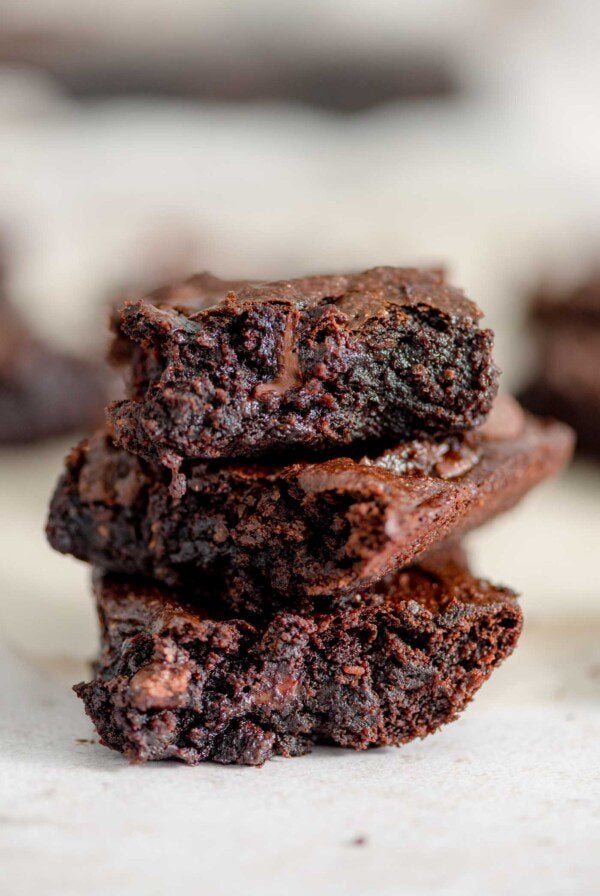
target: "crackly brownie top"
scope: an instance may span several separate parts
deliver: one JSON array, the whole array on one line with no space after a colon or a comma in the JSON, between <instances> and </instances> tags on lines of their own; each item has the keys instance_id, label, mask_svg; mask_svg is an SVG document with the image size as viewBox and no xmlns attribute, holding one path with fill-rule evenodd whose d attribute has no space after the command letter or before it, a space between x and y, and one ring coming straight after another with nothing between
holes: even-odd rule
<instances>
[{"instance_id":1,"label":"crackly brownie top","mask_svg":"<svg viewBox=\"0 0 600 896\"><path fill-rule=\"evenodd\" d=\"M394 447L321 460L295 459L286 465L227 462L186 461L181 468L187 487L182 496L171 495L168 470L114 447L106 430L73 449L52 501L47 528L50 544L58 550L116 571L152 576L173 585L184 584L252 613L268 606L328 601L378 580L391 570L406 565L438 542L470 530L512 506L537 484L557 472L569 459L574 441L567 426L525 415L516 403L504 397L480 430L455 437L405 440Z\"/></svg>"},{"instance_id":2,"label":"crackly brownie top","mask_svg":"<svg viewBox=\"0 0 600 896\"><path fill-rule=\"evenodd\" d=\"M252 304L277 303L292 305L302 311L311 307L331 305L346 315L348 328L356 329L371 318L386 317L394 307L427 307L451 318L476 321L482 316L479 308L464 296L462 291L447 284L443 271L428 269L384 267L374 268L359 274L317 276L270 282L258 282L221 280L208 273L198 274L183 282L159 289L142 300L125 303L114 319L113 326L118 330L120 317L127 316L131 309L143 308L145 315L156 323L163 322L165 329L181 315L191 321L201 320L203 314L222 308L241 308Z\"/></svg>"},{"instance_id":3,"label":"crackly brownie top","mask_svg":"<svg viewBox=\"0 0 600 896\"><path fill-rule=\"evenodd\" d=\"M464 431L480 423L489 411L497 386L497 372L491 356L493 333L479 328L480 310L436 270L380 267L359 274L322 276L275 282L220 281L205 273L136 301L127 301L113 315L112 363L126 366L127 400L113 403L108 410L118 445L177 471L184 458L256 457L302 445L314 451L381 437Z\"/></svg>"}]
</instances>

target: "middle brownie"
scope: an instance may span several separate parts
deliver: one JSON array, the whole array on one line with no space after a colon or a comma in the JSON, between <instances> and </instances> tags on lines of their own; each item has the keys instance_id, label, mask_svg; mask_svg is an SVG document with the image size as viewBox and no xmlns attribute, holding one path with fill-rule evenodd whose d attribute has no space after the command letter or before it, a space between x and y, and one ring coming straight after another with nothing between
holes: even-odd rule
<instances>
[{"instance_id":1,"label":"middle brownie","mask_svg":"<svg viewBox=\"0 0 600 896\"><path fill-rule=\"evenodd\" d=\"M67 467L52 500L47 530L53 548L115 572L149 576L173 586L182 585L200 598L214 596L236 612L260 612L271 607L300 605L304 600L326 604L336 597L368 586L447 537L454 537L509 507L538 482L557 471L569 459L573 436L566 426L525 416L517 404L499 403L487 424L477 433L443 439L405 441L378 454L275 466L236 463L190 462L181 469L188 483L184 495L176 500L169 489L170 472L115 447L104 431L77 446L67 459Z\"/></svg>"}]
</instances>

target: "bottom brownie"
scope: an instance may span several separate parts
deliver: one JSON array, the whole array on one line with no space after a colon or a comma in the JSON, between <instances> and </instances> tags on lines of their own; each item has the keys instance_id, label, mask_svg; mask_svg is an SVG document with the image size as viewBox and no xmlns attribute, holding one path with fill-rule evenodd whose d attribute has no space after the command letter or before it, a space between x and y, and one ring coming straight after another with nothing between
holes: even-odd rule
<instances>
[{"instance_id":1,"label":"bottom brownie","mask_svg":"<svg viewBox=\"0 0 600 896\"><path fill-rule=\"evenodd\" d=\"M445 556L396 573L371 592L349 598L325 615L276 612L259 624L224 617L185 603L180 595L139 579L95 573L95 589L102 634L102 649L93 680L75 687L98 731L102 743L125 754L132 762L176 758L192 765L204 761L258 765L275 755L291 756L309 752L313 743L335 744L356 749L402 743L431 733L457 716L495 667L512 652L521 630L522 617L513 592L472 577L461 561Z\"/></svg>"}]
</instances>

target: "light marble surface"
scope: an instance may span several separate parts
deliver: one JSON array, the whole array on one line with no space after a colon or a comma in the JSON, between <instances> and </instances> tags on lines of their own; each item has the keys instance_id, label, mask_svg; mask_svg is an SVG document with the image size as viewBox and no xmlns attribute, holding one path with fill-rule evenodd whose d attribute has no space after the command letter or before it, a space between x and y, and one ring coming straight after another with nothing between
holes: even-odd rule
<instances>
[{"instance_id":1,"label":"light marble surface","mask_svg":"<svg viewBox=\"0 0 600 896\"><path fill-rule=\"evenodd\" d=\"M95 649L96 633L84 566L51 553L43 541L42 523L46 501L66 445L0 454L1 624L2 708L0 714L0 864L7 896L197 893L232 894L303 894L464 896L526 893L532 896L584 896L598 892L600 838L598 756L600 725L600 588L596 557L600 534L600 470L582 465L534 494L520 509L475 535L473 546L476 568L521 590L527 623L518 651L495 675L459 721L424 741L403 747L357 754L328 748L296 760L275 760L259 770L206 765L193 769L175 764L134 767L100 745L69 686L87 675L86 662Z\"/></svg>"}]
</instances>

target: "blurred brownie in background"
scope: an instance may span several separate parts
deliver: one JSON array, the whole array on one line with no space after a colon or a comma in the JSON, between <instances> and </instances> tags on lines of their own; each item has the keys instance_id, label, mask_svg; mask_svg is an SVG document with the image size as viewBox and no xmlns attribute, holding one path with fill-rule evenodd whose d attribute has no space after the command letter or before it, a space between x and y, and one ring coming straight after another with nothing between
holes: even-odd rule
<instances>
[{"instance_id":1,"label":"blurred brownie in background","mask_svg":"<svg viewBox=\"0 0 600 896\"><path fill-rule=\"evenodd\" d=\"M370 109L383 103L451 99L463 92L463 71L456 59L437 44L418 47L403 43L400 53L397 40L392 51L382 44L362 48L353 42L344 46L338 34L329 38L321 31L318 41L305 38L297 41L284 29L278 40L249 32L241 15L237 20L238 40L230 31L236 24L235 18L223 30L209 36L206 27L198 30L193 44L175 34L167 35L157 48L153 35L146 33L146 52L140 52L145 36L138 32L130 47L120 28L108 43L96 29L70 23L61 28L40 21L38 27L9 25L0 32L0 62L46 72L71 95L85 100L119 96L175 98L184 97L204 103L268 103L301 104L330 111L352 113Z\"/></svg>"},{"instance_id":2,"label":"blurred brownie in background","mask_svg":"<svg viewBox=\"0 0 600 896\"><path fill-rule=\"evenodd\" d=\"M584 452L600 455L600 270L582 284L562 293L543 290L535 295L531 305L530 320L535 336L538 355L535 377L520 397L524 405L533 412L559 418L570 424L577 432L579 448Z\"/></svg>"},{"instance_id":3,"label":"blurred brownie in background","mask_svg":"<svg viewBox=\"0 0 600 896\"><path fill-rule=\"evenodd\" d=\"M53 348L33 334L12 303L3 292L0 296L0 445L28 443L66 433L83 431L99 422L103 415L103 406L106 400L105 385L100 365Z\"/></svg>"}]
</instances>

